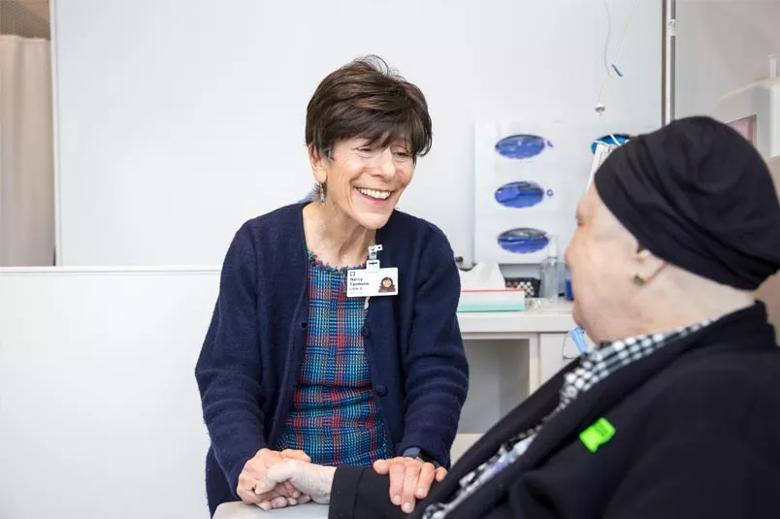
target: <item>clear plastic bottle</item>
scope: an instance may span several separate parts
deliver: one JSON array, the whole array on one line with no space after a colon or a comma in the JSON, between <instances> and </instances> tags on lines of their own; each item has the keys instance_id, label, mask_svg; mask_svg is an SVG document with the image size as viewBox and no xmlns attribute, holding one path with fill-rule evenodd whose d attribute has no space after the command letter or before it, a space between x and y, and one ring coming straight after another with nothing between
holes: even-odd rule
<instances>
[{"instance_id":1,"label":"clear plastic bottle","mask_svg":"<svg viewBox=\"0 0 780 519\"><path fill-rule=\"evenodd\" d=\"M541 283L540 290L540 297L546 299L554 299L559 297L561 285L563 281L563 272L564 264L558 257L558 252L557 243L554 237L551 237L547 250L549 255L540 263L540 279Z\"/></svg>"}]
</instances>

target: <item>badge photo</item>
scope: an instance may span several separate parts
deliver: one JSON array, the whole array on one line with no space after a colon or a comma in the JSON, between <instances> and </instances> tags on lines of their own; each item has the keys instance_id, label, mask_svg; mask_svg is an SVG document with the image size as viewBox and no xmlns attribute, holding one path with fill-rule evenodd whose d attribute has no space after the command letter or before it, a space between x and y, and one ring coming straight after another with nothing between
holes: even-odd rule
<instances>
[{"instance_id":1,"label":"badge photo","mask_svg":"<svg viewBox=\"0 0 780 519\"><path fill-rule=\"evenodd\" d=\"M363 297L392 296L398 294L398 269L394 267L392 268L382 268L374 270L362 269L353 269L348 272L347 281L347 297Z\"/></svg>"}]
</instances>

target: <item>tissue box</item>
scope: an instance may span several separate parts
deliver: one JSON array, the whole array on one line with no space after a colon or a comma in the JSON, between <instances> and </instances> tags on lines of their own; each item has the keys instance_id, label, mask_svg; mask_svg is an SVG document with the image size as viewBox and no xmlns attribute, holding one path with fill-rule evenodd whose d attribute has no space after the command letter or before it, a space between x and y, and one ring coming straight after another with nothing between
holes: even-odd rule
<instances>
[{"instance_id":1,"label":"tissue box","mask_svg":"<svg viewBox=\"0 0 780 519\"><path fill-rule=\"evenodd\" d=\"M518 289L463 289L461 293L457 312L490 312L513 311L520 311L525 310L525 291Z\"/></svg>"}]
</instances>

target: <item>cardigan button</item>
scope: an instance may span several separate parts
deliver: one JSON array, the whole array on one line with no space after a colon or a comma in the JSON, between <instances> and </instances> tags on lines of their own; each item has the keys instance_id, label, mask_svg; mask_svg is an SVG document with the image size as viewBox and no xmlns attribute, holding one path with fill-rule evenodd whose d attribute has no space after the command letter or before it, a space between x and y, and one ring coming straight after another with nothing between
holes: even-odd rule
<instances>
[{"instance_id":1,"label":"cardigan button","mask_svg":"<svg viewBox=\"0 0 780 519\"><path fill-rule=\"evenodd\" d=\"M386 386L384 385L378 384L380 385L376 385L374 389L378 396L384 396L387 394L388 390Z\"/></svg>"},{"instance_id":2,"label":"cardigan button","mask_svg":"<svg viewBox=\"0 0 780 519\"><path fill-rule=\"evenodd\" d=\"M361 335L364 337L369 337L370 333L369 329L367 325L364 325L361 329Z\"/></svg>"},{"instance_id":3,"label":"cardigan button","mask_svg":"<svg viewBox=\"0 0 780 519\"><path fill-rule=\"evenodd\" d=\"M301 330L302 329L307 329L308 323L309 322L304 321L300 323Z\"/></svg>"}]
</instances>

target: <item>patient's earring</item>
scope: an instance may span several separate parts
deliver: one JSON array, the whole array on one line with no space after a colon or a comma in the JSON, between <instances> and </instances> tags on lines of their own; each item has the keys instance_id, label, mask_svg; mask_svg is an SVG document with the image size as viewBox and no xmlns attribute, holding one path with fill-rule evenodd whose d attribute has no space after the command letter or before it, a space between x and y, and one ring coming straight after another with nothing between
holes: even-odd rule
<instances>
[{"instance_id":1,"label":"patient's earring","mask_svg":"<svg viewBox=\"0 0 780 519\"><path fill-rule=\"evenodd\" d=\"M319 195L319 200L321 204L325 204L326 196L326 187L324 183L318 182L317 183L317 191Z\"/></svg>"},{"instance_id":2,"label":"patient's earring","mask_svg":"<svg viewBox=\"0 0 780 519\"><path fill-rule=\"evenodd\" d=\"M635 285L641 286L645 284L645 279L638 274L634 274L633 281Z\"/></svg>"}]
</instances>

